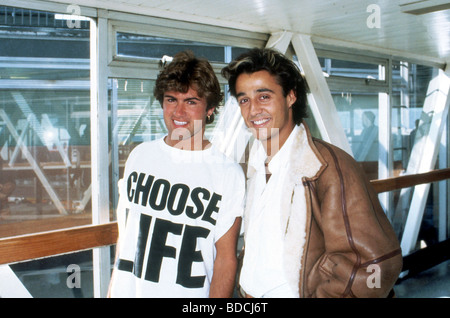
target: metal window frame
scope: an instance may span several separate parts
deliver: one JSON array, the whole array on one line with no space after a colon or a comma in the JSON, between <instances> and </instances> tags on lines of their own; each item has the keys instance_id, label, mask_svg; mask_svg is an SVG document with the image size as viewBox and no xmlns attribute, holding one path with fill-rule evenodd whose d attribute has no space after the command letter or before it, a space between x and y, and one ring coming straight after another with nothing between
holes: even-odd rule
<instances>
[{"instance_id":1,"label":"metal window frame","mask_svg":"<svg viewBox=\"0 0 450 318\"><path fill-rule=\"evenodd\" d=\"M92 222L95 225L109 223L109 164L104 164L109 162L108 139L108 82L107 61L103 58L107 53L108 47L107 28L107 20L99 13L98 19L91 19L90 45L91 51L91 120L91 166L92 184L91 182ZM93 267L94 297L106 297L109 284L111 259L109 247L101 247L93 249Z\"/></svg>"}]
</instances>

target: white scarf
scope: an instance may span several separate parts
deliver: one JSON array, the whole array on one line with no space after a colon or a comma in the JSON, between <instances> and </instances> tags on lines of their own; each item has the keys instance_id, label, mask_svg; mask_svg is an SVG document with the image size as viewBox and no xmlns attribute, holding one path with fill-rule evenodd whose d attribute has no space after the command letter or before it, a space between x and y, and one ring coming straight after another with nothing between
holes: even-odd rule
<instances>
[{"instance_id":1,"label":"white scarf","mask_svg":"<svg viewBox=\"0 0 450 318\"><path fill-rule=\"evenodd\" d=\"M322 164L311 148L308 142L308 137L303 124L296 130L290 153L288 180L283 187L283 196L279 198L281 225L282 233L285 233L284 240L283 266L287 280L295 295L299 296L299 286L300 272L302 265L302 258L306 236L306 226L307 214L305 195L305 188L302 181L304 177L310 178L316 175ZM244 236L248 222L248 218L252 205L254 194L254 184L252 177L255 172L252 157L255 147L252 147L249 158L248 177L247 203L244 215Z\"/></svg>"}]
</instances>

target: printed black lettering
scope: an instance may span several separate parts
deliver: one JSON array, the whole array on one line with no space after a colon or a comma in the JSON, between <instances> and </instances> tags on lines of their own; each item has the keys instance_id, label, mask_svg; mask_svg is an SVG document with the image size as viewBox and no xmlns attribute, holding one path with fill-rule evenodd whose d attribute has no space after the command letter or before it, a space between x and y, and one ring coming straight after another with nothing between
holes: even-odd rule
<instances>
[{"instance_id":1,"label":"printed black lettering","mask_svg":"<svg viewBox=\"0 0 450 318\"><path fill-rule=\"evenodd\" d=\"M131 273L133 270L133 262L128 260L121 259L119 258L116 265L118 269L122 271L126 271Z\"/></svg>"},{"instance_id":2,"label":"printed black lettering","mask_svg":"<svg viewBox=\"0 0 450 318\"><path fill-rule=\"evenodd\" d=\"M213 195L210 201L202 218L202 220L209 222L214 225L216 224L216 220L211 217L212 213L215 212L219 212L219 208L217 205L220 200L221 200L222 196L215 193L213 193Z\"/></svg>"},{"instance_id":3,"label":"printed black lettering","mask_svg":"<svg viewBox=\"0 0 450 318\"><path fill-rule=\"evenodd\" d=\"M181 235L183 226L182 224L177 224L170 222L166 220L156 219L155 221L151 243L146 270L145 279L154 282L159 282L160 273L162 262L164 257L172 258L176 258L176 249L171 246L167 246L166 243L167 237L169 232L177 235Z\"/></svg>"},{"instance_id":4,"label":"printed black lettering","mask_svg":"<svg viewBox=\"0 0 450 318\"><path fill-rule=\"evenodd\" d=\"M148 235L152 217L145 214L140 215L139 229L134 264L134 268L133 270L136 277L141 277L144 259L145 251L148 239Z\"/></svg>"},{"instance_id":5,"label":"printed black lettering","mask_svg":"<svg viewBox=\"0 0 450 318\"><path fill-rule=\"evenodd\" d=\"M217 220L212 213L218 213L220 208L219 202L223 197L216 193L211 194L209 190L201 187L197 187L192 190L185 184L176 184L172 186L167 180L161 179L156 179L154 176L143 173L132 172L128 177L127 182L127 195L130 202L144 206L148 205L155 211L162 211L166 209L172 215L177 216L185 212L187 217L194 219L201 217L205 221L215 225ZM193 204L188 206L188 197Z\"/></svg>"},{"instance_id":6,"label":"printed black lettering","mask_svg":"<svg viewBox=\"0 0 450 318\"><path fill-rule=\"evenodd\" d=\"M161 179L159 179L154 182L151 192L149 202L150 205L154 210L161 211L165 209L168 195L169 193L170 188L170 184L167 180ZM158 203L157 204L158 196L160 196L160 202ZM162 191L161 193L159 192Z\"/></svg>"},{"instance_id":7,"label":"printed black lettering","mask_svg":"<svg viewBox=\"0 0 450 318\"><path fill-rule=\"evenodd\" d=\"M144 179L147 176L143 173L140 173L136 184L135 190L134 203L138 204L141 192L142 194L141 206L146 206L149 193L152 184L154 179L154 176L149 175L145 184L143 183Z\"/></svg>"},{"instance_id":8,"label":"printed black lettering","mask_svg":"<svg viewBox=\"0 0 450 318\"><path fill-rule=\"evenodd\" d=\"M204 200L209 200L210 196L210 192L207 189L198 187L192 190L191 197L192 202L193 202L197 209L195 213L193 207L189 206L186 207L186 215L191 218L195 219L202 215L204 211L204 207L202 202L199 196L201 193Z\"/></svg>"},{"instance_id":9,"label":"printed black lettering","mask_svg":"<svg viewBox=\"0 0 450 318\"><path fill-rule=\"evenodd\" d=\"M205 275L201 276L191 276L193 262L202 262L203 258L201 252L201 251L196 250L197 242L197 238L207 238L210 231L207 229L199 227L195 227L186 225L180 250L179 260L178 267L178 273L176 283L181 285L187 288L199 288L204 287Z\"/></svg>"},{"instance_id":10,"label":"printed black lettering","mask_svg":"<svg viewBox=\"0 0 450 318\"><path fill-rule=\"evenodd\" d=\"M132 202L134 195L135 191L130 187L132 187L132 183L136 182L137 176L137 172L132 172L129 176L127 180L127 195L130 202Z\"/></svg>"},{"instance_id":11,"label":"printed black lettering","mask_svg":"<svg viewBox=\"0 0 450 318\"><path fill-rule=\"evenodd\" d=\"M167 206L169 212L173 215L180 215L185 209L190 190L188 186L183 184L176 184L172 186L169 196ZM176 203L177 193L178 195L179 190L181 190L178 201L176 207L174 207Z\"/></svg>"}]
</instances>

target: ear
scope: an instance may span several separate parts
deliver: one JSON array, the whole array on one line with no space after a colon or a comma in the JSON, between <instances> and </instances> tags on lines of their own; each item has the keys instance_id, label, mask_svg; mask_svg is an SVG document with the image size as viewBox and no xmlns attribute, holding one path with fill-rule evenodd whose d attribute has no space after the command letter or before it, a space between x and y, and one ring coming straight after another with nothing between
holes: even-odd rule
<instances>
[{"instance_id":1,"label":"ear","mask_svg":"<svg viewBox=\"0 0 450 318\"><path fill-rule=\"evenodd\" d=\"M213 113L215 109L215 107L211 108L206 112L207 116L211 116Z\"/></svg>"},{"instance_id":2,"label":"ear","mask_svg":"<svg viewBox=\"0 0 450 318\"><path fill-rule=\"evenodd\" d=\"M291 90L288 94L286 98L289 108L291 108L294 103L296 102L297 98L295 94L294 90Z\"/></svg>"}]
</instances>

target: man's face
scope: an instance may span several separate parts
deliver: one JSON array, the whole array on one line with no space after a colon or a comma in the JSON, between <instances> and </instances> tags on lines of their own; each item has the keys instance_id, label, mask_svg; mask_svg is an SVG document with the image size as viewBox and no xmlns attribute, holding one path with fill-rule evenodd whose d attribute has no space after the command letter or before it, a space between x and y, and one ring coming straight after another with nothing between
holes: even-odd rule
<instances>
[{"instance_id":1,"label":"man's face","mask_svg":"<svg viewBox=\"0 0 450 318\"><path fill-rule=\"evenodd\" d=\"M248 128L250 128L257 139L268 144L281 146L283 145L295 125L293 118L291 105L295 102L296 98L293 90L284 98L282 87L277 82L275 78L269 72L262 70L251 74L243 73L237 78L236 85L236 97L244 120Z\"/></svg>"},{"instance_id":2,"label":"man's face","mask_svg":"<svg viewBox=\"0 0 450 318\"><path fill-rule=\"evenodd\" d=\"M178 146L183 145L191 147L191 150L197 150L202 148L203 136L205 125L205 120L207 116L211 115L214 109L206 111L207 105L206 97L199 97L195 89L190 88L186 93L171 91L165 92L163 102L163 113L164 121L168 130L168 136L166 139L166 143L171 146Z\"/></svg>"}]
</instances>

